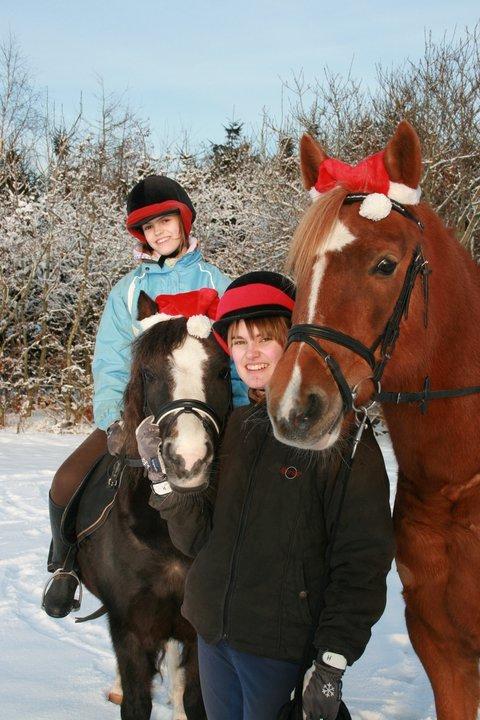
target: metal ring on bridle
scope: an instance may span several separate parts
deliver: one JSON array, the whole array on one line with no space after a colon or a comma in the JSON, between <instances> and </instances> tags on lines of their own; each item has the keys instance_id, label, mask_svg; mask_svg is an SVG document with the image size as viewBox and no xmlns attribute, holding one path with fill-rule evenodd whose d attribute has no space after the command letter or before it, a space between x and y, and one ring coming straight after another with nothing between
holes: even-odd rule
<instances>
[{"instance_id":1,"label":"metal ring on bridle","mask_svg":"<svg viewBox=\"0 0 480 720\"><path fill-rule=\"evenodd\" d=\"M367 414L377 403L376 398L381 391L381 384L380 380L376 380L371 376L367 376L361 380L353 387L351 391L352 397L352 409L356 414L363 413ZM368 405L363 405L359 407L355 406L355 401L358 394L358 389L363 382L367 381L367 380L371 381L376 389Z\"/></svg>"}]
</instances>

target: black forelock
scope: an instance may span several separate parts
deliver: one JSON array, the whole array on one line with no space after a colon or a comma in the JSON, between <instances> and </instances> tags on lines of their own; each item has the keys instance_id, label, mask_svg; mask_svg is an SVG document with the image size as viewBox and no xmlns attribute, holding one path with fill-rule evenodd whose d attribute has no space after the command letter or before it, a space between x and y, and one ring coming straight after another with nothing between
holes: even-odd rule
<instances>
[{"instance_id":1,"label":"black forelock","mask_svg":"<svg viewBox=\"0 0 480 720\"><path fill-rule=\"evenodd\" d=\"M170 354L182 344L187 334L186 321L188 320L184 317L158 322L144 332L134 341L132 349L134 360L140 362L150 360L156 356L160 355L165 356Z\"/></svg>"}]
</instances>

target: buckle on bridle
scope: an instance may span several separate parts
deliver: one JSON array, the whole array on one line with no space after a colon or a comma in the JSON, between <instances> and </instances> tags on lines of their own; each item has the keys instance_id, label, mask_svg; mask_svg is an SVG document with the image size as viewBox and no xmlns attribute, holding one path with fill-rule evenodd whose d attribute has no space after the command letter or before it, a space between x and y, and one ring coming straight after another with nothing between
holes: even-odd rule
<instances>
[{"instance_id":1,"label":"buckle on bridle","mask_svg":"<svg viewBox=\"0 0 480 720\"><path fill-rule=\"evenodd\" d=\"M376 397L381 393L381 384L380 380L376 380L373 376L367 376L358 382L351 390L352 398L352 408L357 417L362 414L368 415L377 404ZM366 405L356 406L355 401L358 396L358 388L366 381L372 381L375 389L370 402Z\"/></svg>"}]
</instances>

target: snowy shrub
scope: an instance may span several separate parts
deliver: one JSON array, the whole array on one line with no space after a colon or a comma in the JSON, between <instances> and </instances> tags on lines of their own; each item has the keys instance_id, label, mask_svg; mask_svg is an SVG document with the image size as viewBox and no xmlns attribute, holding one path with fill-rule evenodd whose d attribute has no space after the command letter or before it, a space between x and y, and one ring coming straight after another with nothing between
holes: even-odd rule
<instances>
[{"instance_id":1,"label":"snowy shrub","mask_svg":"<svg viewBox=\"0 0 480 720\"><path fill-rule=\"evenodd\" d=\"M324 79L309 87L300 76L284 88L285 107L280 124L265 114L256 136L246 137L240 122L229 123L224 143L194 149L167 149L156 158L151 151L148 127L116 101L103 93L99 121L88 121L80 115L68 129L45 118L46 135L39 135L39 112L32 89L23 73L15 84L14 52L0 60L0 216L0 426L8 410L26 418L35 408L47 408L74 424L83 418L91 419L91 361L97 324L111 286L133 266L132 241L124 226L126 193L138 179L152 172L170 174L186 186L198 211L194 232L206 257L233 277L245 271L259 269L282 270L290 238L308 199L300 183L297 155L299 137L306 130L315 135L331 155L353 163L384 146L399 120L410 119L420 136L424 157L423 194L474 255L480 260L480 115L479 97L480 73L478 28L460 38L435 44L427 37L423 58L392 69L378 68L378 84L369 92L351 76L344 78L326 72ZM15 108L9 108L8 97L17 97ZM26 103L18 103L24 92Z\"/></svg>"}]
</instances>

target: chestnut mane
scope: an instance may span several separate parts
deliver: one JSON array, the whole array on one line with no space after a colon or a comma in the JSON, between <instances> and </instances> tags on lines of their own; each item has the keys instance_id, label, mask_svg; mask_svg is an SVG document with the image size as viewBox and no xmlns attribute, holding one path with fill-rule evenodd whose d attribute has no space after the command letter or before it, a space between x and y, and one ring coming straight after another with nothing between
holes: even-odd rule
<instances>
[{"instance_id":1,"label":"chestnut mane","mask_svg":"<svg viewBox=\"0 0 480 720\"><path fill-rule=\"evenodd\" d=\"M331 232L338 218L340 210L347 195L348 191L340 187L336 187L323 195L310 206L303 216L294 234L292 243L287 260L286 271L294 277L298 285L305 281L314 263L317 252L323 245L327 246Z\"/></svg>"}]
</instances>

